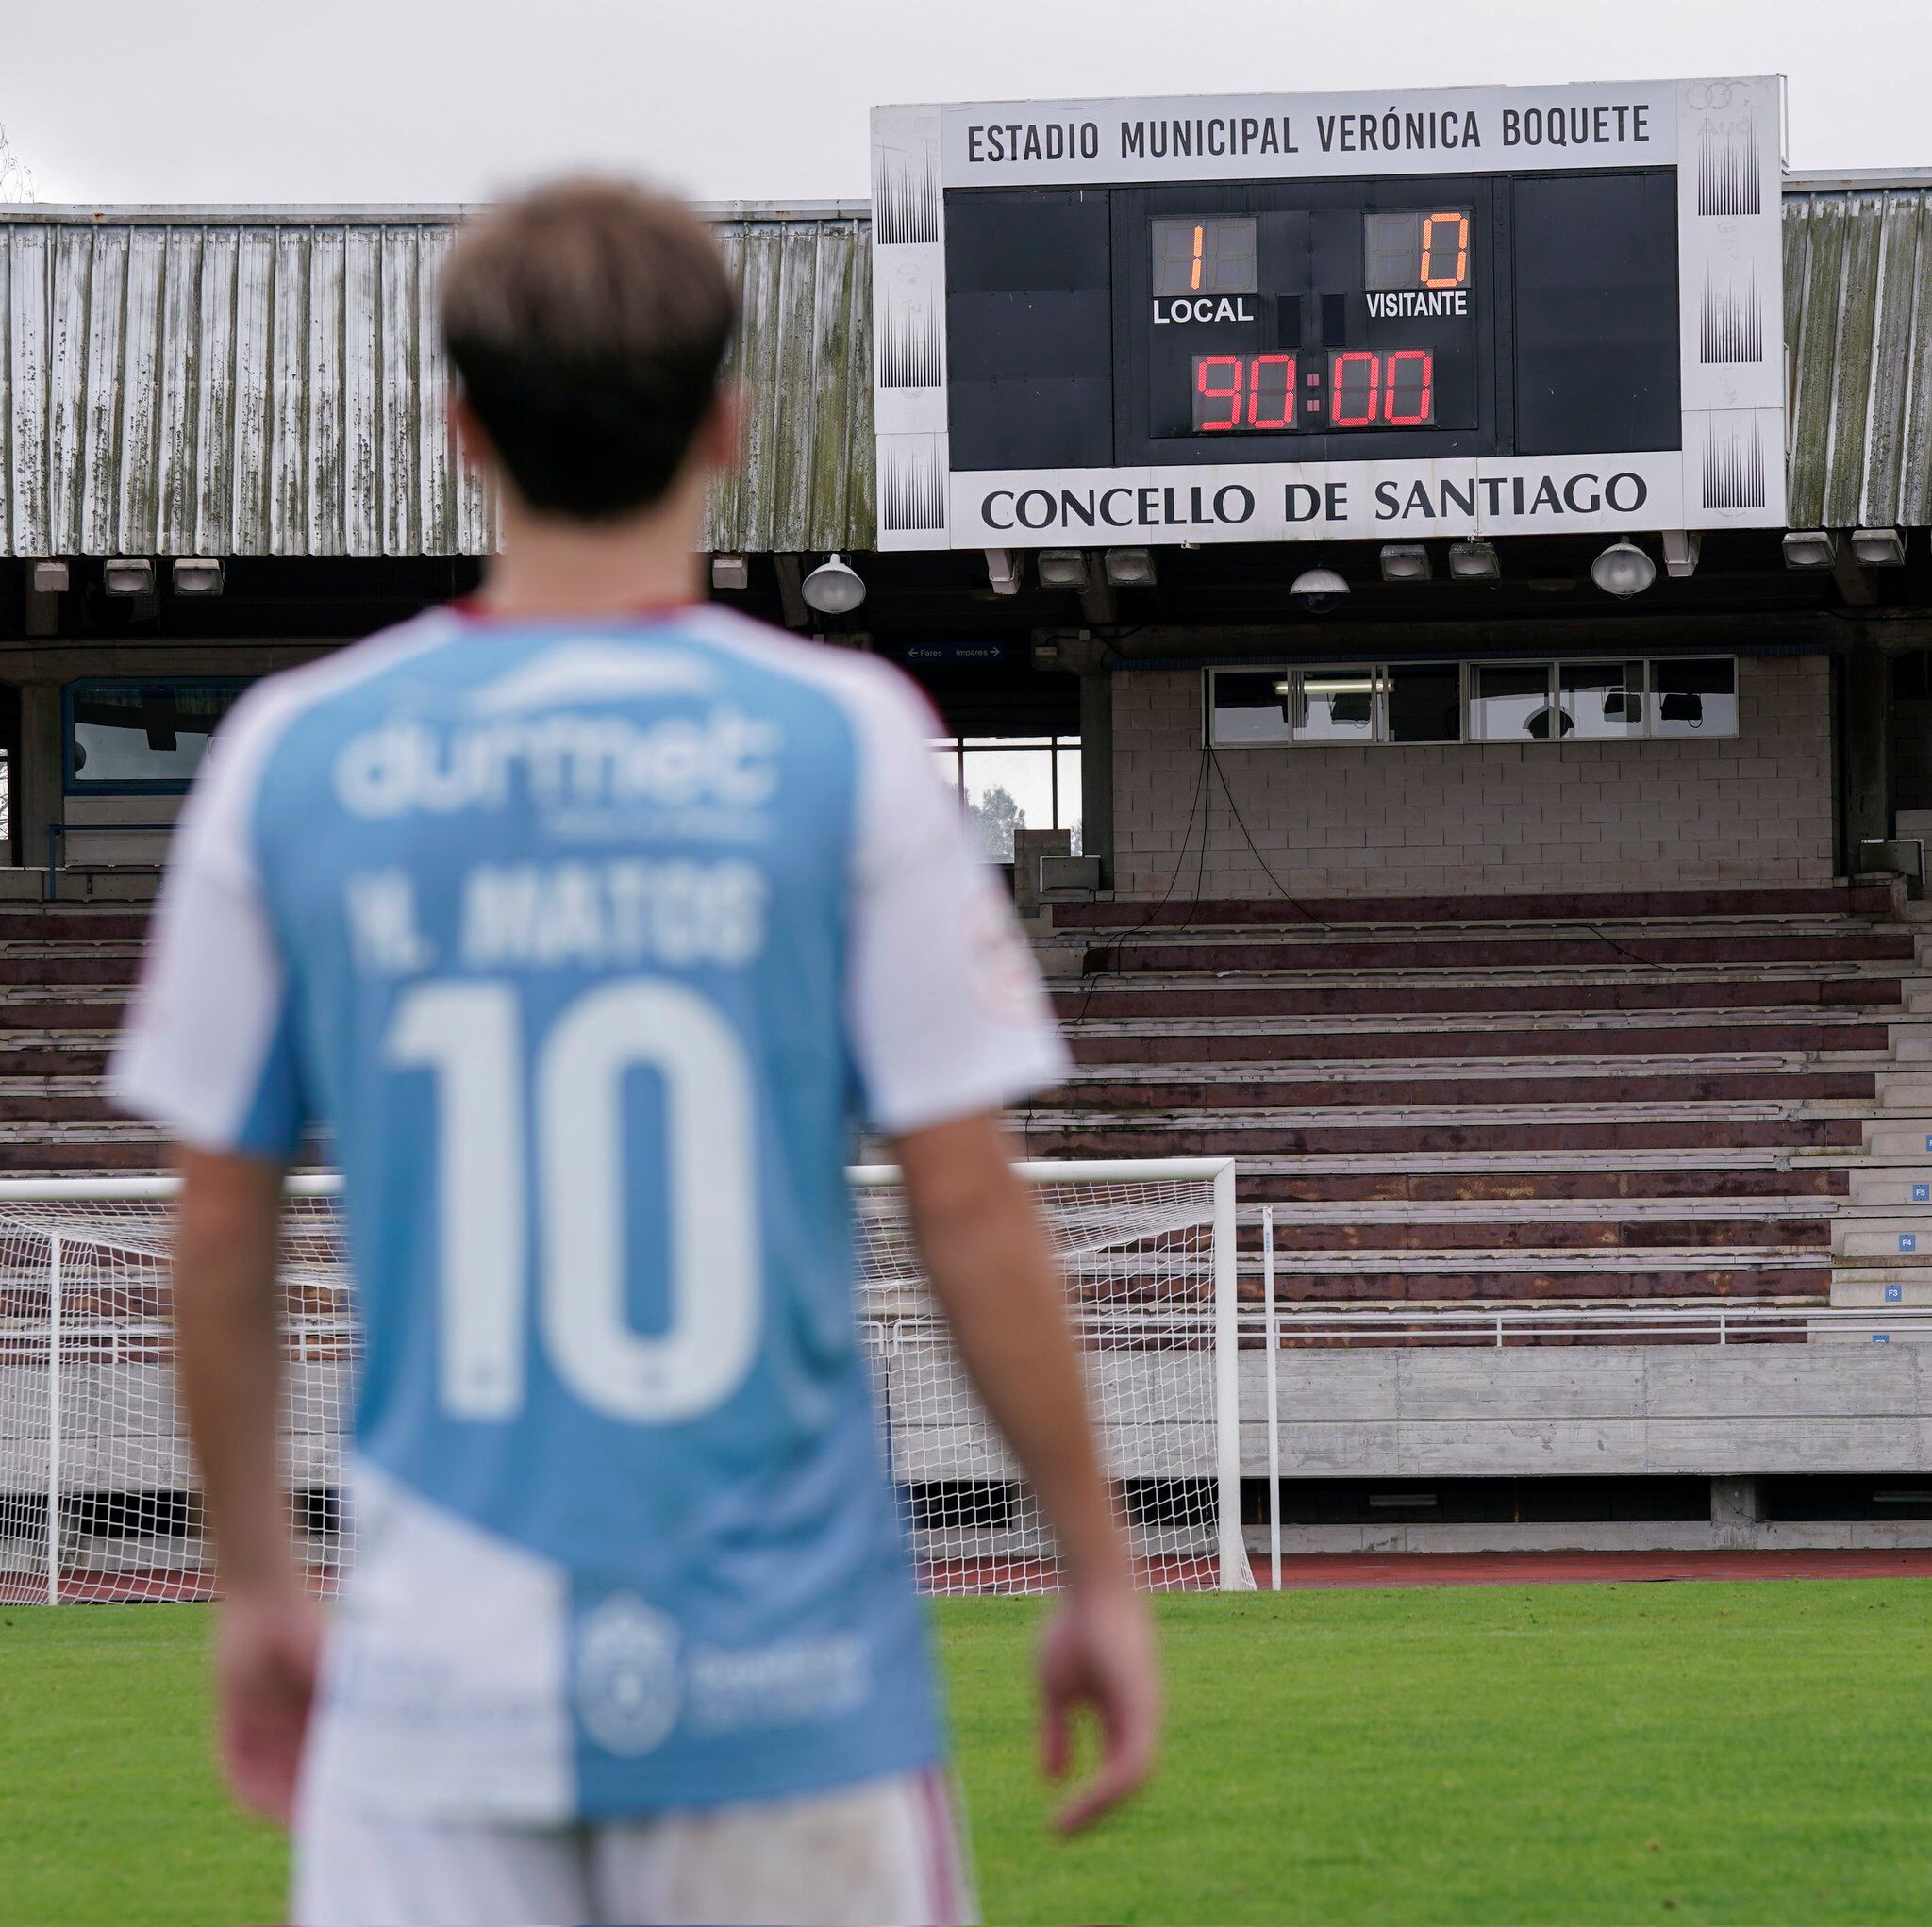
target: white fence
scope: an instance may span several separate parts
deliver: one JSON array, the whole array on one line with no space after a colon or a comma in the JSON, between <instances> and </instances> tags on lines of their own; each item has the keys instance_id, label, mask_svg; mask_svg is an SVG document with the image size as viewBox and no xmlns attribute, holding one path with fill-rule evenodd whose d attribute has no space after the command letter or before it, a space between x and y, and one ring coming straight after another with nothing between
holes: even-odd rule
<instances>
[{"instance_id":1,"label":"white fence","mask_svg":"<svg viewBox=\"0 0 1932 1927\"><path fill-rule=\"evenodd\" d=\"M167 1276L172 1182L131 1179L0 1181L0 1599L207 1598L216 1584L175 1389ZM1240 1531L1234 1166L1227 1159L1024 1165L1059 1255L1107 1456L1146 1584L1154 1588L1251 1585ZM1038 1508L968 1387L924 1285L894 1171L875 1166L852 1173L859 1243L858 1330L876 1376L890 1463L924 1586L944 1592L1040 1591L1056 1583L1053 1545ZM332 1177L292 1181L284 1256L288 1387L280 1437L285 1474L316 1585L333 1590L354 1552L339 1470L358 1346Z\"/></svg>"}]
</instances>

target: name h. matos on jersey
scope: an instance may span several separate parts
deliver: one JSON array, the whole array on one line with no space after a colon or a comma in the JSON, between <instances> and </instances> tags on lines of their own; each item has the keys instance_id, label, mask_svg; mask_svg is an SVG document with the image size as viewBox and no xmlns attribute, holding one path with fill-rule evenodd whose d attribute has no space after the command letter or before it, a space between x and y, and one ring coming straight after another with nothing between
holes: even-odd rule
<instances>
[{"instance_id":1,"label":"name h. matos on jersey","mask_svg":"<svg viewBox=\"0 0 1932 1927\"><path fill-rule=\"evenodd\" d=\"M344 809L366 820L502 810L516 800L533 804L551 835L576 844L635 834L681 835L708 842L760 843L769 828L764 808L779 789L780 728L724 704L699 714L639 723L620 715L571 712L450 723L423 717L390 722L348 739L334 761L334 789ZM401 868L358 872L346 881L347 909L358 967L375 974L407 975L452 961L469 969L744 966L764 949L769 884L757 865L738 857L558 858L475 864L460 877L458 958L442 959L420 927L412 880Z\"/></svg>"}]
</instances>

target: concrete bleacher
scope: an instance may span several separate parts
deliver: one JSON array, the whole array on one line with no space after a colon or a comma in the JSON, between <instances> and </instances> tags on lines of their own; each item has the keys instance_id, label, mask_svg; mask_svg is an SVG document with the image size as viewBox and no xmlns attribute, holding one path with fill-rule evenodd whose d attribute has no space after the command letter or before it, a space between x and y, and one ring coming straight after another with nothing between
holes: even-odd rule
<instances>
[{"instance_id":1,"label":"concrete bleacher","mask_svg":"<svg viewBox=\"0 0 1932 1927\"><path fill-rule=\"evenodd\" d=\"M1029 1154L1045 1157L1235 1154L1243 1201L1274 1205L1277 1290L1284 1304L1841 1304L1932 1303L1932 1205L1912 1188L1932 1184L1932 971L1924 933L1888 883L1770 891L1252 904L1056 904L1043 947L1078 1067L1074 1078L1023 1119ZM1243 1254L1244 1289L1258 1287L1253 1232Z\"/></svg>"},{"instance_id":2,"label":"concrete bleacher","mask_svg":"<svg viewBox=\"0 0 1932 1927\"><path fill-rule=\"evenodd\" d=\"M1053 904L1038 939L1077 1065L1074 1078L1015 1120L1031 1155L1054 1158L1235 1154L1244 1204L1274 1206L1277 1287L1285 1304L1618 1303L1932 1304L1932 930L1888 883L1779 890L1266 903ZM158 1170L166 1153L158 1132L115 1114L100 1088L105 1060L138 968L144 907L0 905L0 1162L15 1172L108 1173ZM1243 1230L1243 1288L1258 1288L1258 1246L1252 1212Z\"/></svg>"}]
</instances>

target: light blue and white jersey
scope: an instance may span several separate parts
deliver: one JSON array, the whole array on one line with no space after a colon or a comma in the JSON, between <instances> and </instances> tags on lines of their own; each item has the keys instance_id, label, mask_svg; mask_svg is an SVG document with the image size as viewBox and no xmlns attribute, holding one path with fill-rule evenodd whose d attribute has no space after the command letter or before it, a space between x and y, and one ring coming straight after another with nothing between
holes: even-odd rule
<instances>
[{"instance_id":1,"label":"light blue and white jersey","mask_svg":"<svg viewBox=\"0 0 1932 1927\"><path fill-rule=\"evenodd\" d=\"M847 1162L858 1119L900 1133L999 1105L1058 1078L1065 1058L1015 922L933 770L924 699L883 664L789 640L724 611L698 607L650 620L496 623L441 611L254 689L225 724L182 819L139 1000L114 1065L118 1098L195 1146L287 1159L312 1121L333 1129L364 1345L349 1477L359 1554L337 1623L307 1770L334 1795L425 1817L547 1821L795 1794L929 1764L943 1745L928 1658L855 1329Z\"/></svg>"}]
</instances>

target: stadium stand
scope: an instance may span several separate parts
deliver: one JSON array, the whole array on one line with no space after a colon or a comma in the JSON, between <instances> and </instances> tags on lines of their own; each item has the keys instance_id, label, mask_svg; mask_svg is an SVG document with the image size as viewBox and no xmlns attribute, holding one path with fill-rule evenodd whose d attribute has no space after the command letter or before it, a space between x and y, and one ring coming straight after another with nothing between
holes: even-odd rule
<instances>
[{"instance_id":1,"label":"stadium stand","mask_svg":"<svg viewBox=\"0 0 1932 1927\"><path fill-rule=\"evenodd\" d=\"M1317 902L1055 905L1050 958L1078 1067L1074 1079L1023 1121L1030 1154L1049 1157L1235 1154L1245 1204L1276 1206L1277 1288L1284 1303L1629 1302L1882 1303L1884 1283L1915 1285L1915 1236L1885 1214L1927 1180L1932 1033L1909 1021L1932 997L1924 940L1887 882L1766 891ZM1250 1232L1244 1288L1257 1289L1258 1265Z\"/></svg>"},{"instance_id":2,"label":"stadium stand","mask_svg":"<svg viewBox=\"0 0 1932 1927\"><path fill-rule=\"evenodd\" d=\"M1278 1290L1284 1304L1678 1303L1843 1304L1924 1303L1913 1188L1932 1181L1932 939L1888 880L1776 890L1248 903L1052 905L1041 942L1078 1065L1073 1080L1015 1121L1037 1158L1237 1155L1243 1204L1275 1206ZM158 1170L163 1147L149 1127L116 1117L100 1090L100 1071L138 967L143 906L0 905L0 1138L13 1171L80 1175ZM1244 1291L1258 1291L1258 1242L1252 1209L1243 1232Z\"/></svg>"}]
</instances>

